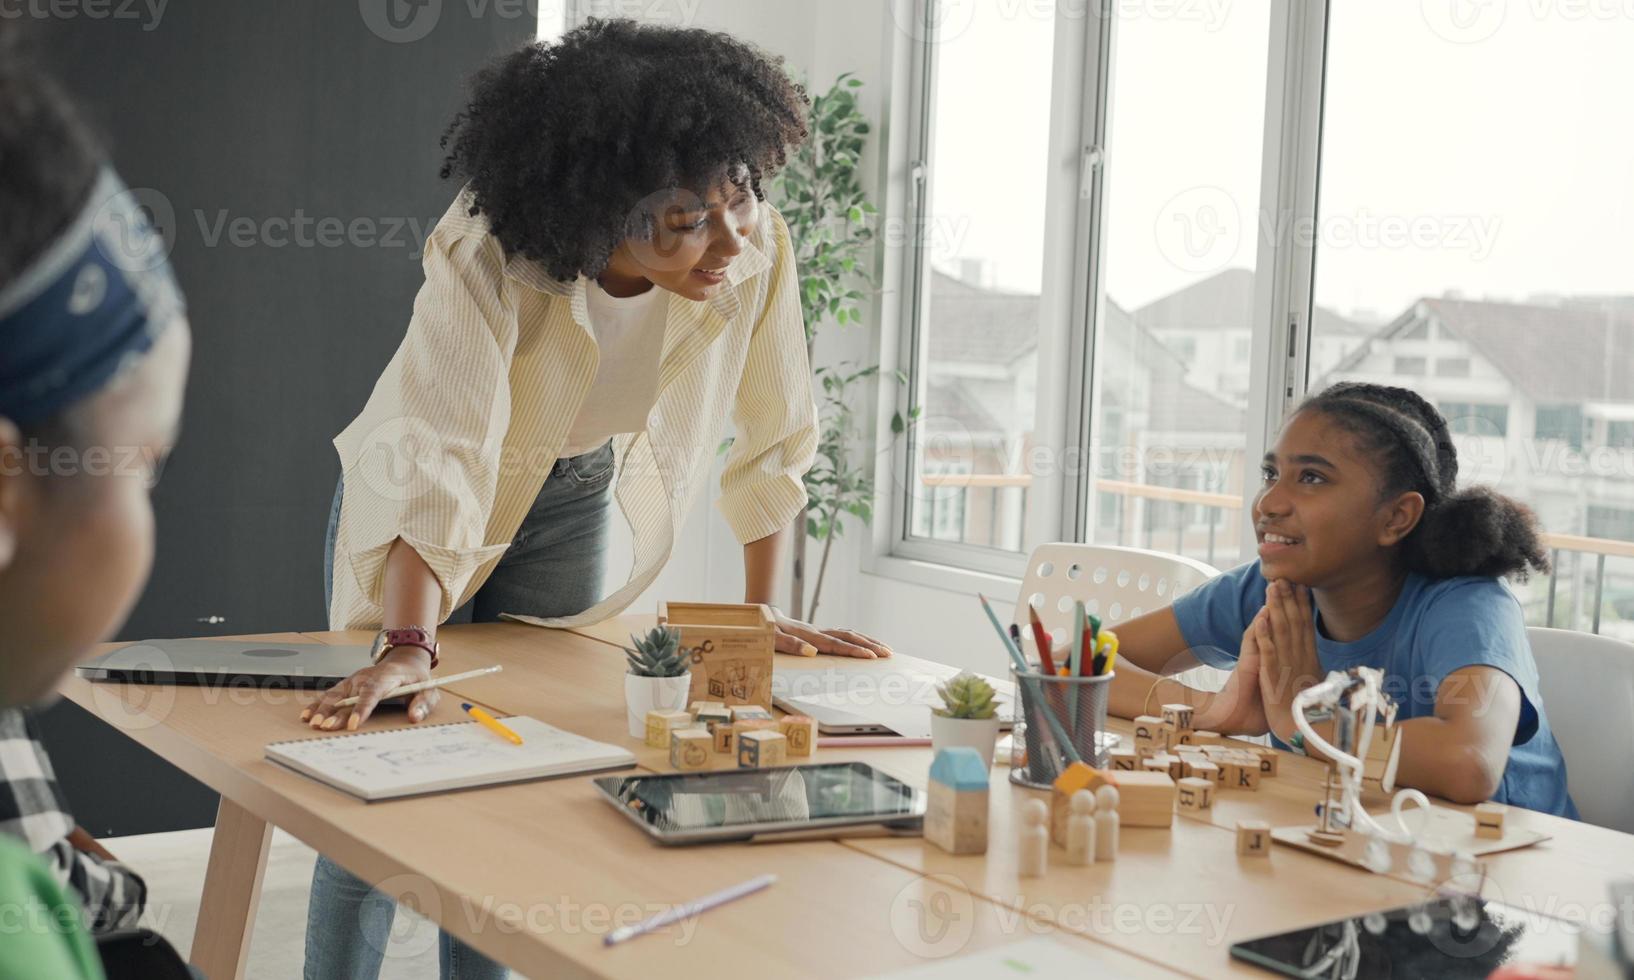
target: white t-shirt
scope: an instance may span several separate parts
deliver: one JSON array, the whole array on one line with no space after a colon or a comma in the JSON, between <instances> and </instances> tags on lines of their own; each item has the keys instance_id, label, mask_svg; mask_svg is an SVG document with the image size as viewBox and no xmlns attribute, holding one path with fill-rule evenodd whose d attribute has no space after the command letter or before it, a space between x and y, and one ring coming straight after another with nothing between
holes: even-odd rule
<instances>
[{"instance_id":1,"label":"white t-shirt","mask_svg":"<svg viewBox=\"0 0 1634 980\"><path fill-rule=\"evenodd\" d=\"M659 369L670 293L655 284L642 293L631 297L614 297L605 292L593 279L585 284L590 326L600 352L597 374L576 417L560 456L575 456L598 448L614 435L644 430L658 393Z\"/></svg>"}]
</instances>

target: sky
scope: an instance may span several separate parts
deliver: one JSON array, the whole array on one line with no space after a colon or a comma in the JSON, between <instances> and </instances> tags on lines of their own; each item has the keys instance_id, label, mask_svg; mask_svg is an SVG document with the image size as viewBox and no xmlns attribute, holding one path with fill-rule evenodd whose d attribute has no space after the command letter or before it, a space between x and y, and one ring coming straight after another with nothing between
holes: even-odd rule
<instances>
[{"instance_id":1,"label":"sky","mask_svg":"<svg viewBox=\"0 0 1634 980\"><path fill-rule=\"evenodd\" d=\"M1466 297L1520 301L1542 294L1634 293L1634 132L1626 101L1634 83L1634 3L1606 0L1334 0L1330 20L1318 223L1303 230L1258 214L1270 4L1260 0L1120 0L1106 179L1106 282L1110 298L1132 309L1228 267L1253 268L1259 235L1314 235L1317 240L1317 302L1372 321L1392 317L1416 298L1456 290ZM960 257L985 259L998 288L1038 290L1054 2L1047 0L948 0L948 40L942 42L932 243L940 267L954 269Z\"/></svg>"}]
</instances>

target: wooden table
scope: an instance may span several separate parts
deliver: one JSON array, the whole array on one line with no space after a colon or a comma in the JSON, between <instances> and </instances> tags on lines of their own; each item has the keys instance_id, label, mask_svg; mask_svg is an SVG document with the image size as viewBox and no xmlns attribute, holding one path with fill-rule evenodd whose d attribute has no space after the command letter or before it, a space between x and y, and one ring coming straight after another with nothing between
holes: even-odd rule
<instances>
[{"instance_id":1,"label":"wooden table","mask_svg":"<svg viewBox=\"0 0 1634 980\"><path fill-rule=\"evenodd\" d=\"M242 977L271 827L279 826L494 958L532 977L701 975L748 968L759 975L867 976L1048 933L1094 957L1116 976L1265 976L1228 958L1229 944L1253 936L1403 904L1424 896L1423 887L1278 846L1268 858L1236 858L1234 821L1252 816L1280 825L1309 820L1324 770L1309 760L1288 755L1259 792L1225 792L1202 818L1178 815L1171 830L1124 828L1117 861L1085 868L1066 866L1056 849L1047 875L1023 880L1016 874L1011 831L1016 804L1028 791L1012 788L1002 765L994 769L992 848L985 857L953 856L912 837L662 850L609 810L586 778L539 782L368 805L264 760L264 744L308 733L297 719L305 694L96 684L70 678L64 694L222 794L192 960L213 978ZM621 640L652 623L652 616L628 616L574 634L499 623L446 628L441 672L500 663L505 671L452 686L428 722L463 720L457 701L477 702L500 714L527 714L590 737L632 747L645 770L668 771L667 752L632 744L624 727ZM1634 837L1512 808L1509 819L1553 835L1544 845L1489 858L1488 896L1566 915L1604 903L1606 881L1634 864ZM600 939L610 928L767 871L780 875L773 889L667 930L607 950ZM924 785L930 750L909 748L819 749L815 761L861 759L916 785ZM276 634L248 639L363 644L372 637L361 633ZM829 660L779 657L778 670L822 669ZM402 723L402 715L386 713L369 727Z\"/></svg>"}]
</instances>

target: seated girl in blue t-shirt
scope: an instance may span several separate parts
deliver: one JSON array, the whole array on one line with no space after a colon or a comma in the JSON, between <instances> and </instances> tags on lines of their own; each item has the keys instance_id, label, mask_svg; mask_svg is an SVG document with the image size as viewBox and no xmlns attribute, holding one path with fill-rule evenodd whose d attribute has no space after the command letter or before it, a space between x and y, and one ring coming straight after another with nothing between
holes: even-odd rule
<instances>
[{"instance_id":1,"label":"seated girl in blue t-shirt","mask_svg":"<svg viewBox=\"0 0 1634 980\"><path fill-rule=\"evenodd\" d=\"M1184 702L1196 706L1195 727L1224 733L1271 734L1285 744L1293 735L1292 697L1333 670L1366 664L1384 670L1386 691L1400 704L1402 746L1397 782L1461 804L1492 800L1575 818L1562 755L1549 729L1519 602L1499 579L1549 568L1534 516L1526 506L1483 487L1456 490L1457 460L1446 422L1435 408L1411 390L1343 382L1307 400L1291 417L1263 462L1261 490L1252 507L1260 559L1227 572L1164 608L1119 626L1120 656L1111 709L1121 715L1155 713L1156 705ZM1200 662L1232 671L1222 691L1210 695L1166 677Z\"/></svg>"}]
</instances>

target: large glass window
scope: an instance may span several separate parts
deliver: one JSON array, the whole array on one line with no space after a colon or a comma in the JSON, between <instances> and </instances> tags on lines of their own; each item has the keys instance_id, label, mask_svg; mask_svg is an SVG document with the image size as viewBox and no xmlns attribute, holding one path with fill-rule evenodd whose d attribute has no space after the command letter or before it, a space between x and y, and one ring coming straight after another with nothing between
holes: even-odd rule
<instances>
[{"instance_id":1,"label":"large glass window","mask_svg":"<svg viewBox=\"0 0 1634 980\"><path fill-rule=\"evenodd\" d=\"M1310 377L1312 389L1344 378L1410 385L1441 407L1456 434L1465 482L1488 482L1532 505L1550 533L1593 536L1627 529L1622 515L1634 507L1634 468L1613 441L1618 431L1605 422L1634 412L1634 266L1628 262L1628 230L1634 227L1634 130L1627 126L1627 94L1634 89L1634 19L1596 15L1591 7L1495 5L1468 18L1430 16L1433 5L1332 0L1328 23L1314 286L1315 302L1376 325L1345 360ZM1557 625L1584 627L1592 618L1595 591L1604 586L1603 631L1634 635L1634 620L1614 622L1613 595L1634 593L1634 560L1610 558L1604 583L1591 581L1597 557L1564 550L1556 598ZM1550 580L1542 577L1521 592L1534 622L1544 617ZM1423 375L1426 356L1439 368Z\"/></svg>"},{"instance_id":2,"label":"large glass window","mask_svg":"<svg viewBox=\"0 0 1634 980\"><path fill-rule=\"evenodd\" d=\"M935 82L929 105L928 209L921 224L919 246L928 266L920 280L917 399L923 414L912 432L907 527L909 536L1021 552L1032 476L1026 464L1033 439L1039 356L1038 343L1047 160L1055 7L1051 1L1022 4L964 3L936 15L926 33Z\"/></svg>"},{"instance_id":3,"label":"large glass window","mask_svg":"<svg viewBox=\"0 0 1634 980\"><path fill-rule=\"evenodd\" d=\"M1406 385L1447 414L1465 483L1490 483L1534 507L1559 571L1518 588L1530 621L1634 636L1634 555L1618 537L1634 504L1634 268L1627 260L1628 229L1634 228L1634 128L1624 124L1626 93L1634 90L1634 19L1595 4L1473 5L1336 0L1275 4L1086 3L894 0L926 14L915 57L934 66L911 101L915 118L912 222L922 235L907 285L905 349L923 419L910 433L905 476L895 476L904 554L994 571L1018 570L1029 527L1062 527L1062 538L1173 551L1225 567L1244 559L1244 517L1257 481L1243 457L1303 394L1344 379ZM1038 450L1088 454L1063 461L1065 499L1031 469ZM1078 239L1069 263L1043 246L1060 238L1066 214ZM1060 189L1068 157L1087 161L1075 194Z\"/></svg>"},{"instance_id":4,"label":"large glass window","mask_svg":"<svg viewBox=\"0 0 1634 980\"><path fill-rule=\"evenodd\" d=\"M1240 555L1250 361L1270 4L1237 4L1214 18L1152 15L1156 9L1121 3L1116 24L1104 189L1104 294L1095 326L1091 430L1091 542L1154 548L1185 554L1224 567L1237 563Z\"/></svg>"}]
</instances>

